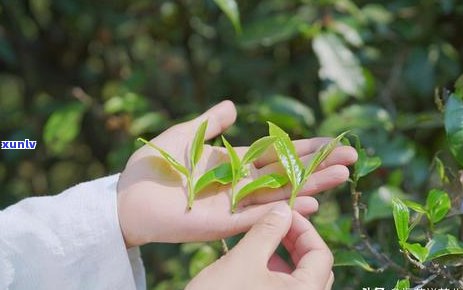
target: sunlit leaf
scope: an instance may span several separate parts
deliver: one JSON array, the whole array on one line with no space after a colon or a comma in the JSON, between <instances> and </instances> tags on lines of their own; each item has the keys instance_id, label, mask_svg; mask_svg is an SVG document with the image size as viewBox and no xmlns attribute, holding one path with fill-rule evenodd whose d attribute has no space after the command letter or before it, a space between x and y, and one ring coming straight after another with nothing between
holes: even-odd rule
<instances>
[{"instance_id":1,"label":"sunlit leaf","mask_svg":"<svg viewBox=\"0 0 463 290\"><path fill-rule=\"evenodd\" d=\"M402 242L402 247L415 257L418 261L423 262L425 261L429 251L428 250L427 248L418 243L409 244L409 243L404 242L403 244Z\"/></svg>"},{"instance_id":2,"label":"sunlit leaf","mask_svg":"<svg viewBox=\"0 0 463 290\"><path fill-rule=\"evenodd\" d=\"M194 191L196 194L208 186L214 183L226 184L231 183L233 178L232 174L231 163L223 163L214 168L211 169L205 173L200 177L198 179L195 184Z\"/></svg>"},{"instance_id":3,"label":"sunlit leaf","mask_svg":"<svg viewBox=\"0 0 463 290\"><path fill-rule=\"evenodd\" d=\"M435 235L428 243L425 247L429 250L429 254L425 260L428 261L441 257L449 255L463 255L463 243L454 236L450 235Z\"/></svg>"},{"instance_id":4,"label":"sunlit leaf","mask_svg":"<svg viewBox=\"0 0 463 290\"><path fill-rule=\"evenodd\" d=\"M327 79L334 82L347 94L358 97L362 97L365 93L366 81L359 62L356 57L344 44L336 35L328 33L323 33L314 38L313 44L313 48L318 58L321 65L319 74L322 79Z\"/></svg>"},{"instance_id":5,"label":"sunlit leaf","mask_svg":"<svg viewBox=\"0 0 463 290\"><path fill-rule=\"evenodd\" d=\"M43 136L46 146L54 153L60 153L77 137L80 132L82 118L85 111L85 106L79 102L73 102L53 112L45 124Z\"/></svg>"},{"instance_id":6,"label":"sunlit leaf","mask_svg":"<svg viewBox=\"0 0 463 290\"><path fill-rule=\"evenodd\" d=\"M347 130L352 130L356 132L363 130L374 128L383 128L388 131L393 128L393 123L389 113L385 109L372 105L359 105L355 104L344 108L339 112L335 114L332 114L321 123L319 131L323 135L334 135Z\"/></svg>"},{"instance_id":7,"label":"sunlit leaf","mask_svg":"<svg viewBox=\"0 0 463 290\"><path fill-rule=\"evenodd\" d=\"M277 137L277 139L274 143L274 146L280 161L284 168L287 174L289 179L293 185L298 185L302 181L304 169L303 165L298 156L295 149L294 145L286 132L285 132L275 124L268 122L269 126L269 135L272 136Z\"/></svg>"},{"instance_id":8,"label":"sunlit leaf","mask_svg":"<svg viewBox=\"0 0 463 290\"><path fill-rule=\"evenodd\" d=\"M224 136L222 136L222 141L225 146L229 156L232 172L232 183L236 185L237 181L241 178L241 162L239 157L237 153L230 143L226 140Z\"/></svg>"},{"instance_id":9,"label":"sunlit leaf","mask_svg":"<svg viewBox=\"0 0 463 290\"><path fill-rule=\"evenodd\" d=\"M354 166L354 180L357 181L361 178L367 175L381 166L382 163L380 158L376 156L372 157L368 156L365 149L358 147L360 148L356 148L357 150L358 155L358 159Z\"/></svg>"},{"instance_id":10,"label":"sunlit leaf","mask_svg":"<svg viewBox=\"0 0 463 290\"><path fill-rule=\"evenodd\" d=\"M173 167L185 176L189 176L190 174L188 170L185 166L181 164L166 151L159 147L153 143L146 140L142 138L138 138L137 140L142 142L159 152L164 159L170 163L172 167Z\"/></svg>"},{"instance_id":11,"label":"sunlit leaf","mask_svg":"<svg viewBox=\"0 0 463 290\"><path fill-rule=\"evenodd\" d=\"M436 223L442 220L447 214L451 207L451 201L447 193L443 191L437 189L433 189L429 191L426 201L426 209L429 218L432 223Z\"/></svg>"},{"instance_id":12,"label":"sunlit leaf","mask_svg":"<svg viewBox=\"0 0 463 290\"><path fill-rule=\"evenodd\" d=\"M345 131L337 136L337 137L333 139L327 144L326 144L320 148L309 163L305 169L304 173L303 182L307 180L307 179L315 170L331 153L337 146L342 139L348 132L349 131Z\"/></svg>"},{"instance_id":13,"label":"sunlit leaf","mask_svg":"<svg viewBox=\"0 0 463 290\"><path fill-rule=\"evenodd\" d=\"M262 101L254 105L257 109L257 113L261 121L264 122L269 121L279 126L283 129L297 130L301 131L305 128L313 126L315 122L315 118L313 110L303 102L298 100L293 97L278 94L267 96Z\"/></svg>"},{"instance_id":14,"label":"sunlit leaf","mask_svg":"<svg viewBox=\"0 0 463 290\"><path fill-rule=\"evenodd\" d=\"M204 146L205 136L206 131L207 129L208 123L207 119L200 124L200 125L197 130L191 146L190 154L191 170L194 168L201 158Z\"/></svg>"},{"instance_id":15,"label":"sunlit leaf","mask_svg":"<svg viewBox=\"0 0 463 290\"><path fill-rule=\"evenodd\" d=\"M288 177L276 174L270 174L261 176L245 185L234 195L232 202L232 212L236 209L237 204L244 198L255 191L265 188L269 188L273 189L281 187L288 183Z\"/></svg>"},{"instance_id":16,"label":"sunlit leaf","mask_svg":"<svg viewBox=\"0 0 463 290\"><path fill-rule=\"evenodd\" d=\"M463 165L463 91L459 94L451 94L446 104L445 109L445 114L444 118L445 128L447 136L448 145L450 150L455 158L462 167Z\"/></svg>"},{"instance_id":17,"label":"sunlit leaf","mask_svg":"<svg viewBox=\"0 0 463 290\"><path fill-rule=\"evenodd\" d=\"M356 266L371 272L375 270L371 267L360 253L356 251L337 250L334 254L334 265L335 267L344 266Z\"/></svg>"},{"instance_id":18,"label":"sunlit leaf","mask_svg":"<svg viewBox=\"0 0 463 290\"><path fill-rule=\"evenodd\" d=\"M394 197L392 200L393 210L393 214L395 225L396 230L399 241L403 243L406 242L409 236L409 229L408 225L409 221L409 211L406 205L399 199Z\"/></svg>"},{"instance_id":19,"label":"sunlit leaf","mask_svg":"<svg viewBox=\"0 0 463 290\"><path fill-rule=\"evenodd\" d=\"M235 0L214 0L214 1L219 7L226 16L228 17L234 28L237 33L241 33L242 29L241 28L240 17L239 8Z\"/></svg>"},{"instance_id":20,"label":"sunlit leaf","mask_svg":"<svg viewBox=\"0 0 463 290\"><path fill-rule=\"evenodd\" d=\"M396 284L393 289L396 290L409 290L410 288L410 283L409 279L401 279L403 280L398 280Z\"/></svg>"},{"instance_id":21,"label":"sunlit leaf","mask_svg":"<svg viewBox=\"0 0 463 290\"><path fill-rule=\"evenodd\" d=\"M242 159L242 163L243 165L248 164L254 161L262 155L268 148L271 145L275 142L276 138L277 137L271 136L267 136L262 138L261 138L251 144Z\"/></svg>"},{"instance_id":22,"label":"sunlit leaf","mask_svg":"<svg viewBox=\"0 0 463 290\"><path fill-rule=\"evenodd\" d=\"M406 206L410 208L416 212L425 214L427 212L423 205L420 204L413 201L407 200L405 200L403 201Z\"/></svg>"}]
</instances>

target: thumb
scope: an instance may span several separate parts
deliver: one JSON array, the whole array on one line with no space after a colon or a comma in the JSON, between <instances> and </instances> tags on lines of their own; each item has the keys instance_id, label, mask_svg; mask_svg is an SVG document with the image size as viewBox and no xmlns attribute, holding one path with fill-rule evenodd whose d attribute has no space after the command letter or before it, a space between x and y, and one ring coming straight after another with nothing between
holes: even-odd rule
<instances>
[{"instance_id":1,"label":"thumb","mask_svg":"<svg viewBox=\"0 0 463 290\"><path fill-rule=\"evenodd\" d=\"M247 257L252 257L256 260L266 265L282 240L286 235L291 225L291 210L287 204L280 204L276 206L259 220L233 249L230 254L241 255Z\"/></svg>"},{"instance_id":2,"label":"thumb","mask_svg":"<svg viewBox=\"0 0 463 290\"><path fill-rule=\"evenodd\" d=\"M226 100L212 107L204 113L196 118L186 122L178 124L172 127L165 132L168 134L181 134L185 136L191 135L193 137L197 129L203 121L208 120L208 124L205 136L205 139L208 140L220 134L234 123L236 119L237 114L235 106L232 101Z\"/></svg>"}]
</instances>

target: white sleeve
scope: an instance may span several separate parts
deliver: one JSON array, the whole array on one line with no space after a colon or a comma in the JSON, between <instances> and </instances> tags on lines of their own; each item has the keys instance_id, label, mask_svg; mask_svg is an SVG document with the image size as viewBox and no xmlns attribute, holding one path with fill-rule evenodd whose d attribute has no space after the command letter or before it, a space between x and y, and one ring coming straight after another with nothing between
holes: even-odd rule
<instances>
[{"instance_id":1,"label":"white sleeve","mask_svg":"<svg viewBox=\"0 0 463 290\"><path fill-rule=\"evenodd\" d=\"M66 289L79 290L83 289L140 290L146 289L145 280L145 272L138 247L126 250L118 220L116 187L119 175L114 175L77 185L56 196L28 198L0 212L0 289L18 290L35 289L41 290Z\"/></svg>"}]
</instances>

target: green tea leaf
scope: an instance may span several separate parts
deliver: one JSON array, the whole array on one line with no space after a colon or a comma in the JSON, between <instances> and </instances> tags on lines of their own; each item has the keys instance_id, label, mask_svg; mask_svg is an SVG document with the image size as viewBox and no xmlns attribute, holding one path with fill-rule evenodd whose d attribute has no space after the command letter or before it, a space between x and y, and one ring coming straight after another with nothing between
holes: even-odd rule
<instances>
[{"instance_id":1,"label":"green tea leaf","mask_svg":"<svg viewBox=\"0 0 463 290\"><path fill-rule=\"evenodd\" d=\"M303 178L304 167L296 152L294 145L290 139L287 133L280 128L276 125L268 121L269 127L269 135L272 136L277 137L276 141L274 142L274 146L280 161L284 168L293 187L298 186L301 182Z\"/></svg>"},{"instance_id":2,"label":"green tea leaf","mask_svg":"<svg viewBox=\"0 0 463 290\"><path fill-rule=\"evenodd\" d=\"M361 254L355 251L351 251L339 250L334 253L334 265L335 267L344 266L356 266L362 268L367 271L373 272L374 270L361 255Z\"/></svg>"},{"instance_id":3,"label":"green tea leaf","mask_svg":"<svg viewBox=\"0 0 463 290\"><path fill-rule=\"evenodd\" d=\"M426 201L426 210L429 218L432 223L436 223L442 220L447 214L451 207L451 201L447 193L443 191L437 189L433 189L429 191Z\"/></svg>"},{"instance_id":4,"label":"green tea leaf","mask_svg":"<svg viewBox=\"0 0 463 290\"><path fill-rule=\"evenodd\" d=\"M268 148L271 145L275 142L276 138L277 137L271 136L267 136L262 138L261 138L251 144L249 148L245 154L242 159L242 164L245 165L250 163L254 161L262 155Z\"/></svg>"},{"instance_id":5,"label":"green tea leaf","mask_svg":"<svg viewBox=\"0 0 463 290\"><path fill-rule=\"evenodd\" d=\"M190 154L191 170L193 170L193 169L199 161L201 157L204 148L205 134L207 129L208 123L207 119L205 121L201 123L197 130L191 146Z\"/></svg>"},{"instance_id":6,"label":"green tea leaf","mask_svg":"<svg viewBox=\"0 0 463 290\"><path fill-rule=\"evenodd\" d=\"M401 279L403 280L398 280L396 284L393 289L400 290L406 290L410 289L410 283L409 279Z\"/></svg>"},{"instance_id":7,"label":"green tea leaf","mask_svg":"<svg viewBox=\"0 0 463 290\"><path fill-rule=\"evenodd\" d=\"M195 184L194 189L195 194L199 192L208 186L213 183L217 183L226 184L231 183L233 178L232 174L231 163L223 163L214 168L211 169L205 173L200 177L198 179Z\"/></svg>"},{"instance_id":8,"label":"green tea leaf","mask_svg":"<svg viewBox=\"0 0 463 290\"><path fill-rule=\"evenodd\" d=\"M230 160L232 172L232 183L235 184L240 179L241 175L241 162L239 157L236 151L235 150L225 138L226 137L222 136L222 140L227 150Z\"/></svg>"},{"instance_id":9,"label":"green tea leaf","mask_svg":"<svg viewBox=\"0 0 463 290\"><path fill-rule=\"evenodd\" d=\"M423 262L425 261L429 251L426 247L424 247L420 244L419 243L415 243L411 244L404 242L402 245L402 247L414 256L418 261Z\"/></svg>"},{"instance_id":10,"label":"green tea leaf","mask_svg":"<svg viewBox=\"0 0 463 290\"><path fill-rule=\"evenodd\" d=\"M304 177L302 183L304 183L307 179L315 170L329 155L336 147L340 141L349 131L345 131L337 136L337 137L333 139L327 144L326 144L319 149L305 169L304 173Z\"/></svg>"},{"instance_id":11,"label":"green tea leaf","mask_svg":"<svg viewBox=\"0 0 463 290\"><path fill-rule=\"evenodd\" d=\"M426 247L429 251L429 255L427 256L426 261L429 261L441 257L449 255L463 255L463 243L459 241L455 236L449 235L435 235L431 241L429 241Z\"/></svg>"},{"instance_id":12,"label":"green tea leaf","mask_svg":"<svg viewBox=\"0 0 463 290\"><path fill-rule=\"evenodd\" d=\"M416 212L424 214L428 213L427 212L423 205L420 204L409 200L405 200L403 201L406 206L410 208Z\"/></svg>"},{"instance_id":13,"label":"green tea leaf","mask_svg":"<svg viewBox=\"0 0 463 290\"><path fill-rule=\"evenodd\" d=\"M459 90L461 91L450 95L445 107L445 111L444 120L447 137L449 148L455 158L462 167L463 165L463 95L463 90Z\"/></svg>"},{"instance_id":14,"label":"green tea leaf","mask_svg":"<svg viewBox=\"0 0 463 290\"><path fill-rule=\"evenodd\" d=\"M146 140L142 138L138 138L137 140L142 142L159 152L163 158L167 161L177 170L185 176L188 177L190 174L187 168L181 164L176 160L167 152L153 143Z\"/></svg>"},{"instance_id":15,"label":"green tea leaf","mask_svg":"<svg viewBox=\"0 0 463 290\"><path fill-rule=\"evenodd\" d=\"M234 28L237 33L241 33L242 29L241 30L240 16L238 6L235 0L214 0L214 1L219 7L226 16L228 17Z\"/></svg>"},{"instance_id":16,"label":"green tea leaf","mask_svg":"<svg viewBox=\"0 0 463 290\"><path fill-rule=\"evenodd\" d=\"M356 144L356 148L358 155L358 159L354 166L354 180L357 181L361 178L367 175L375 170L380 167L382 163L380 158L375 156L376 157L369 157L367 154L365 149L361 148L359 143L357 146Z\"/></svg>"},{"instance_id":17,"label":"green tea leaf","mask_svg":"<svg viewBox=\"0 0 463 290\"><path fill-rule=\"evenodd\" d=\"M289 182L288 177L276 174L267 174L269 175L264 175L250 182L241 188L236 195L235 194L232 200L232 212L236 209L237 204L244 198L253 192L260 189L265 188L273 188L271 189L279 188L283 186Z\"/></svg>"},{"instance_id":18,"label":"green tea leaf","mask_svg":"<svg viewBox=\"0 0 463 290\"><path fill-rule=\"evenodd\" d=\"M406 205L399 199L395 197L392 200L393 211L393 215L397 234L399 241L399 242L404 243L406 242L409 236L409 229L408 225L409 221L409 211Z\"/></svg>"}]
</instances>

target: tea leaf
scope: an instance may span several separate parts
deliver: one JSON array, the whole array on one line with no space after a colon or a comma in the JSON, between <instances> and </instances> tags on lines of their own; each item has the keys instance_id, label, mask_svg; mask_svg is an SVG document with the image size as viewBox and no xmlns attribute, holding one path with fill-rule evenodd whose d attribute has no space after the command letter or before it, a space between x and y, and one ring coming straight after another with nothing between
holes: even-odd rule
<instances>
[{"instance_id":1,"label":"tea leaf","mask_svg":"<svg viewBox=\"0 0 463 290\"><path fill-rule=\"evenodd\" d=\"M205 134L207 129L208 123L207 119L205 121L201 123L197 130L193 141L191 147L190 154L191 170L194 170L193 169L199 161L201 157L204 148Z\"/></svg>"},{"instance_id":2,"label":"tea leaf","mask_svg":"<svg viewBox=\"0 0 463 290\"><path fill-rule=\"evenodd\" d=\"M233 196L232 203L232 211L234 212L238 203L244 198L253 192L259 189L266 188L273 188L271 189L279 188L283 186L289 182L288 177L276 174L269 174L267 175L263 175L247 184L240 189L237 194Z\"/></svg>"},{"instance_id":3,"label":"tea leaf","mask_svg":"<svg viewBox=\"0 0 463 290\"><path fill-rule=\"evenodd\" d=\"M142 138L138 138L137 140L142 142L159 152L163 158L167 161L177 170L185 176L188 177L190 176L188 169L177 161L167 152L153 143L146 140Z\"/></svg>"},{"instance_id":4,"label":"tea leaf","mask_svg":"<svg viewBox=\"0 0 463 290\"><path fill-rule=\"evenodd\" d=\"M377 169L377 168L381 166L382 162L380 158L376 156L372 157L368 156L365 149L361 148L360 141L358 137L356 137L356 142L355 146L358 154L358 159L354 166L354 171L353 178L355 182L356 182L361 178L367 175Z\"/></svg>"},{"instance_id":5,"label":"tea leaf","mask_svg":"<svg viewBox=\"0 0 463 290\"><path fill-rule=\"evenodd\" d=\"M426 208L429 220L433 223L437 223L443 219L451 208L451 201L447 193L443 191L436 189L432 189L428 194L426 201Z\"/></svg>"},{"instance_id":6,"label":"tea leaf","mask_svg":"<svg viewBox=\"0 0 463 290\"><path fill-rule=\"evenodd\" d=\"M241 27L239 9L237 4L235 0L214 0L214 1L229 19L233 26L237 34L241 33L242 29Z\"/></svg>"},{"instance_id":7,"label":"tea leaf","mask_svg":"<svg viewBox=\"0 0 463 290\"><path fill-rule=\"evenodd\" d=\"M222 140L227 150L230 160L232 172L232 182L234 185L238 181L241 176L241 162L238 155L235 150L225 138L226 137L222 136Z\"/></svg>"},{"instance_id":8,"label":"tea leaf","mask_svg":"<svg viewBox=\"0 0 463 290\"><path fill-rule=\"evenodd\" d=\"M344 266L357 266L367 271L373 272L374 270L367 262L360 253L353 251L339 250L334 253L334 265L335 267Z\"/></svg>"},{"instance_id":9,"label":"tea leaf","mask_svg":"<svg viewBox=\"0 0 463 290\"><path fill-rule=\"evenodd\" d=\"M445 107L445 113L444 120L447 137L449 148L455 158L462 167L463 165L463 91L458 91L455 93L450 95Z\"/></svg>"},{"instance_id":10,"label":"tea leaf","mask_svg":"<svg viewBox=\"0 0 463 290\"><path fill-rule=\"evenodd\" d=\"M426 210L421 204L408 200L405 200L403 201L406 206L410 208L416 212L426 214L427 211Z\"/></svg>"},{"instance_id":11,"label":"tea leaf","mask_svg":"<svg viewBox=\"0 0 463 290\"><path fill-rule=\"evenodd\" d=\"M262 138L261 138L251 144L249 148L245 154L242 159L242 164L248 164L254 161L262 155L267 149L267 148L275 142L276 138L275 136L267 136Z\"/></svg>"},{"instance_id":12,"label":"tea leaf","mask_svg":"<svg viewBox=\"0 0 463 290\"><path fill-rule=\"evenodd\" d=\"M409 221L409 211L406 205L399 199L394 197L392 200L393 210L393 214L396 230L398 236L399 242L404 243L406 242L409 236L409 229L408 225Z\"/></svg>"},{"instance_id":13,"label":"tea leaf","mask_svg":"<svg viewBox=\"0 0 463 290\"><path fill-rule=\"evenodd\" d=\"M459 241L455 236L450 235L435 235L431 241L429 241L426 247L429 251L429 255L427 256L426 261L429 261L443 256L452 255L463 255L463 243Z\"/></svg>"},{"instance_id":14,"label":"tea leaf","mask_svg":"<svg viewBox=\"0 0 463 290\"><path fill-rule=\"evenodd\" d=\"M233 177L232 174L231 163L223 163L214 168L211 169L202 175L196 182L194 188L194 192L195 194L199 192L211 184L216 183L227 184L231 182Z\"/></svg>"},{"instance_id":15,"label":"tea leaf","mask_svg":"<svg viewBox=\"0 0 463 290\"><path fill-rule=\"evenodd\" d=\"M304 176L302 184L303 182L304 184L307 179L315 170L329 155L336 147L340 141L349 131L345 131L337 136L336 138L332 139L329 143L324 145L314 156L306 168L304 172Z\"/></svg>"},{"instance_id":16,"label":"tea leaf","mask_svg":"<svg viewBox=\"0 0 463 290\"><path fill-rule=\"evenodd\" d=\"M396 284L393 289L402 290L406 290L410 289L410 283L409 279L401 279L403 280L398 280Z\"/></svg>"},{"instance_id":17,"label":"tea leaf","mask_svg":"<svg viewBox=\"0 0 463 290\"><path fill-rule=\"evenodd\" d=\"M409 243L404 242L402 245L404 249L405 249L413 255L418 261L423 262L424 262L429 252L427 248L418 243L409 244Z\"/></svg>"},{"instance_id":18,"label":"tea leaf","mask_svg":"<svg viewBox=\"0 0 463 290\"><path fill-rule=\"evenodd\" d=\"M290 139L287 133L280 128L276 125L268 121L269 127L269 135L272 136L277 137L276 141L274 142L274 146L281 163L283 166L293 187L297 187L301 182L303 177L304 167L297 154L294 145Z\"/></svg>"}]
</instances>

